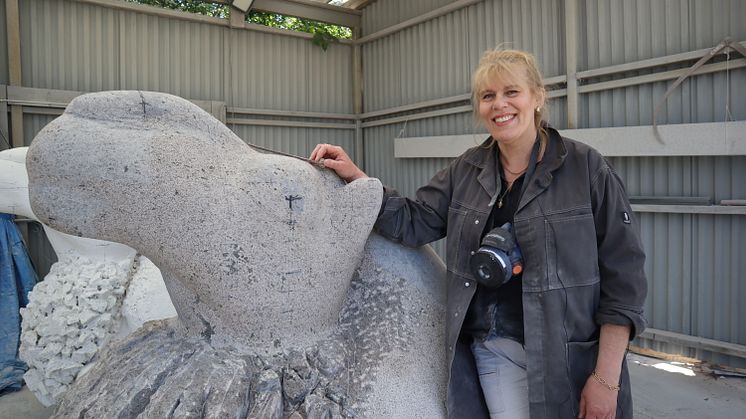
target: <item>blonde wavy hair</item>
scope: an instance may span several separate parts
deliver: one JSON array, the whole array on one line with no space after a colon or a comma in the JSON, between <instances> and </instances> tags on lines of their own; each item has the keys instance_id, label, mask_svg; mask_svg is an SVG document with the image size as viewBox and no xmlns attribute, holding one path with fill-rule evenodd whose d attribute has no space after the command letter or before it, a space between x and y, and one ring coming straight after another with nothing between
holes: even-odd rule
<instances>
[{"instance_id":1,"label":"blonde wavy hair","mask_svg":"<svg viewBox=\"0 0 746 419\"><path fill-rule=\"evenodd\" d=\"M504 49L498 46L496 49L487 51L482 55L479 64L472 77L472 84L471 99L475 120L479 120L479 108L480 94L491 80L497 79L508 80L524 79L534 94L544 95L544 100L538 111L534 110L534 123L543 143L547 141L548 135L544 126L546 121L546 102L545 89L542 76L533 55L523 51L511 49Z\"/></svg>"}]
</instances>

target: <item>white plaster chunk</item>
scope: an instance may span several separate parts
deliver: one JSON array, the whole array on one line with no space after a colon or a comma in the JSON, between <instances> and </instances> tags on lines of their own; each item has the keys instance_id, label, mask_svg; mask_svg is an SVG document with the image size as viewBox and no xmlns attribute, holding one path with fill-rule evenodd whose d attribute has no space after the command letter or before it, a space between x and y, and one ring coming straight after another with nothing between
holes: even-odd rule
<instances>
[{"instance_id":1,"label":"white plaster chunk","mask_svg":"<svg viewBox=\"0 0 746 419\"><path fill-rule=\"evenodd\" d=\"M42 404L51 405L75 378L82 367L92 359L99 347L106 343L116 324L112 312L116 312L116 305L122 298L128 279L128 269L121 263L105 262L95 262L72 252L61 257L44 280L38 284L29 295L29 305L21 310L23 331L19 353L22 360L28 364L29 370L23 378Z\"/></svg>"}]
</instances>

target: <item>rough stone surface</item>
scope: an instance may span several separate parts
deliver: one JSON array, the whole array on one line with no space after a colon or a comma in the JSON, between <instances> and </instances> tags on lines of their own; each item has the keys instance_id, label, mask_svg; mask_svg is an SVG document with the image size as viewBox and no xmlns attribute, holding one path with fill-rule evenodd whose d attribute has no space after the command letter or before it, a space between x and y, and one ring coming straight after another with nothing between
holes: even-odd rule
<instances>
[{"instance_id":1,"label":"rough stone surface","mask_svg":"<svg viewBox=\"0 0 746 419\"><path fill-rule=\"evenodd\" d=\"M268 353L293 345L302 346L333 330L353 272L361 259L363 247L381 203L382 186L376 179L362 179L346 185L332 173L293 158L256 153L217 120L185 100L165 94L132 91L95 93L81 96L72 101L63 115L45 127L36 137L27 155L31 208L42 221L66 233L128 244L153 261L160 269L180 319L179 326L192 335L212 339L214 344L249 344Z\"/></svg>"},{"instance_id":2,"label":"rough stone surface","mask_svg":"<svg viewBox=\"0 0 746 419\"><path fill-rule=\"evenodd\" d=\"M299 418L368 417L444 417L445 378L443 345L444 267L429 247L412 251L373 235L363 249L380 206L382 187L376 179L359 180L346 185L331 173L296 159L255 153L224 126L192 104L169 95L141 92L107 92L81 96L38 135L27 156L32 210L43 221L70 234L120 242L139 250L159 267L179 316L178 320L149 323L139 331L104 350L96 364L67 391L59 405L56 417L294 417Z\"/></svg>"},{"instance_id":3,"label":"rough stone surface","mask_svg":"<svg viewBox=\"0 0 746 419\"><path fill-rule=\"evenodd\" d=\"M151 322L130 337L105 349L99 362L66 393L55 414L56 418L140 417L271 418L445 418L445 354L442 348L444 312L444 265L430 248L407 249L372 234L366 246L365 256L347 293L335 334L304 348L290 348L273 356L258 353L248 346L218 347L202 336L183 336L170 321Z\"/></svg>"}]
</instances>

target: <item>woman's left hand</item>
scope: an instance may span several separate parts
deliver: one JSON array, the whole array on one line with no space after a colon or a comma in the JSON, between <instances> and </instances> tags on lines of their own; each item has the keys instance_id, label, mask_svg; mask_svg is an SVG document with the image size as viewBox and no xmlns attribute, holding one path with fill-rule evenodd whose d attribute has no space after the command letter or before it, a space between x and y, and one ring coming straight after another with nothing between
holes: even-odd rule
<instances>
[{"instance_id":1,"label":"woman's left hand","mask_svg":"<svg viewBox=\"0 0 746 419\"><path fill-rule=\"evenodd\" d=\"M612 390L606 387L590 376L585 385L581 394L579 418L596 419L614 419L616 412L618 391Z\"/></svg>"}]
</instances>

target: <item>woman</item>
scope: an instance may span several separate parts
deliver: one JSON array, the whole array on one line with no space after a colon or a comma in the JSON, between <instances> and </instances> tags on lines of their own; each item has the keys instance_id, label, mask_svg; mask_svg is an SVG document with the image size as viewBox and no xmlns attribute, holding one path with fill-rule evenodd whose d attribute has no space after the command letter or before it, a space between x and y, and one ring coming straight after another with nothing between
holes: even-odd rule
<instances>
[{"instance_id":1,"label":"woman","mask_svg":"<svg viewBox=\"0 0 746 419\"><path fill-rule=\"evenodd\" d=\"M447 339L449 378L447 406L450 418L536 418L617 418L633 416L629 380L624 358L626 345L646 327L642 312L647 286L643 268L645 258L622 182L605 159L589 146L562 137L543 120L546 96L540 72L532 56L519 50L497 50L485 52L473 76L472 97L475 114L491 135L482 145L468 150L416 192L417 201L401 197L392 189L385 189L382 206L375 228L381 234L409 246L419 246L446 236L448 278ZM523 258L523 270L498 288L475 282L469 262L487 232L510 221ZM366 176L339 147L321 144L312 151L311 159L321 160L347 182Z\"/></svg>"}]
</instances>

